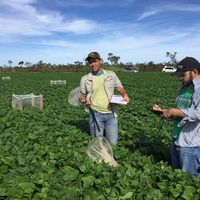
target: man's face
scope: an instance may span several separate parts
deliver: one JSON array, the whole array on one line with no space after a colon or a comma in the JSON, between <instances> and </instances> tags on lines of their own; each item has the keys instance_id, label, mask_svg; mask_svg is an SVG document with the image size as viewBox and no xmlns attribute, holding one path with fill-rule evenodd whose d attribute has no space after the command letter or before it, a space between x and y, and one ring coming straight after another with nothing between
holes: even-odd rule
<instances>
[{"instance_id":1,"label":"man's face","mask_svg":"<svg viewBox=\"0 0 200 200\"><path fill-rule=\"evenodd\" d=\"M98 73L101 67L101 60L97 59L92 59L88 61L90 67L92 72L97 73Z\"/></svg>"},{"instance_id":2,"label":"man's face","mask_svg":"<svg viewBox=\"0 0 200 200\"><path fill-rule=\"evenodd\" d=\"M180 75L179 74L179 79L182 83L183 85L187 85L191 83L193 79L192 71L187 71L185 72Z\"/></svg>"}]
</instances>

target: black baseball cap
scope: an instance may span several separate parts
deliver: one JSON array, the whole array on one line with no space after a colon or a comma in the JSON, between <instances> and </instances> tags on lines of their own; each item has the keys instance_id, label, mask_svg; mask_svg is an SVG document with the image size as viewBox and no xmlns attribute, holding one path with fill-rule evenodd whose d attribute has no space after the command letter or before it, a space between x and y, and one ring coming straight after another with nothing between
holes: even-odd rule
<instances>
[{"instance_id":1,"label":"black baseball cap","mask_svg":"<svg viewBox=\"0 0 200 200\"><path fill-rule=\"evenodd\" d=\"M186 57L180 61L177 65L176 68L177 68L176 72L172 73L175 75L180 75L187 71L192 71L194 69L198 69L196 70L200 71L200 64L195 58L191 57Z\"/></svg>"},{"instance_id":2,"label":"black baseball cap","mask_svg":"<svg viewBox=\"0 0 200 200\"><path fill-rule=\"evenodd\" d=\"M92 59L97 59L101 60L101 57L99 53L97 52L90 52L85 60L88 61Z\"/></svg>"}]
</instances>

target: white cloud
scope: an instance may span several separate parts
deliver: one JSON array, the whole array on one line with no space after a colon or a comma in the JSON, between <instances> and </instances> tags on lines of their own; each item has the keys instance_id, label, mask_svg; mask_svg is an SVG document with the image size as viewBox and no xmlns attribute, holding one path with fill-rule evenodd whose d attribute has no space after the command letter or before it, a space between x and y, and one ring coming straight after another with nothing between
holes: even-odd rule
<instances>
[{"instance_id":1,"label":"white cloud","mask_svg":"<svg viewBox=\"0 0 200 200\"><path fill-rule=\"evenodd\" d=\"M148 7L148 10L144 12L139 16L138 20L145 19L143 18L149 17L155 15L159 13L162 13L170 11L178 11L182 12L180 11L191 12L199 12L200 10L200 5L192 4L185 4L179 5L181 4L171 3L173 4L168 4L157 6L159 5L155 6Z\"/></svg>"},{"instance_id":2,"label":"white cloud","mask_svg":"<svg viewBox=\"0 0 200 200\"><path fill-rule=\"evenodd\" d=\"M44 60L44 62L59 63L72 63L76 60L83 61L89 51L99 51L106 61L107 55L110 51L121 57L120 61L125 62L147 62L152 60L155 62L166 61L165 54L168 50L169 52L178 51L177 57L187 56L186 53L191 56L197 57L199 51L200 41L200 24L191 24L186 28L170 26L165 29L160 28L160 21L155 21L148 24L138 22L137 24L129 21L121 22L118 20L100 22L92 19L79 17L73 18L64 15L59 11L52 11L39 9L35 6L38 1L34 0L8 0L6 1L0 1L0 8L2 8L2 12L0 12L0 43L4 46L10 42L13 48L8 50L0 51L2 56L0 65L6 63L10 59L17 62L21 60L31 61L33 64L39 60ZM143 19L156 14L170 10L175 11L196 11L200 10L200 6L189 6L173 4L168 4L151 8L142 14L139 19ZM86 1L61 1L67 3L80 4L84 2L91 3ZM93 6L98 3L102 3L99 1L91 1ZM134 3L134 0L127 0L126 3ZM27 49L20 48L20 45L24 45ZM156 31L151 30L156 25ZM109 5L115 1L108 1ZM16 51L13 49L19 49Z\"/></svg>"},{"instance_id":3,"label":"white cloud","mask_svg":"<svg viewBox=\"0 0 200 200\"><path fill-rule=\"evenodd\" d=\"M0 4L0 6L6 7L7 11L0 14L0 29L1 41L9 35L13 37L26 35L29 36L39 36L50 35L54 32L58 32L80 34L84 34L89 33L94 31L97 25L94 21L85 19L77 19L79 18L73 19L65 20L63 16L58 12L54 11L41 11L35 10L37 9L30 4L36 1L30 0L23 0L22 2L17 0L10 0Z\"/></svg>"}]
</instances>

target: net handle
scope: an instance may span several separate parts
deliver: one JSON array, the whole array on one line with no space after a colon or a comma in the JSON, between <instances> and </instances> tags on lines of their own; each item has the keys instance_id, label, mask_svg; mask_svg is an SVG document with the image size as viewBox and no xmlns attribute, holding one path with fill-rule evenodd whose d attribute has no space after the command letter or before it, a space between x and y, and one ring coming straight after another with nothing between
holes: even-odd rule
<instances>
[{"instance_id":1,"label":"net handle","mask_svg":"<svg viewBox=\"0 0 200 200\"><path fill-rule=\"evenodd\" d=\"M99 132L100 132L100 128L95 116L94 112L90 106L88 106L89 110L91 113L94 121L96 125Z\"/></svg>"}]
</instances>

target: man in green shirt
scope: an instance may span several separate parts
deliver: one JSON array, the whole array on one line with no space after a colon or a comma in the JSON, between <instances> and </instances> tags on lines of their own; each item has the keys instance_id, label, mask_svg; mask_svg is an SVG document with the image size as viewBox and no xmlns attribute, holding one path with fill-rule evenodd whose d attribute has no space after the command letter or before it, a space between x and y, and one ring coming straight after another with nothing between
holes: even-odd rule
<instances>
[{"instance_id":1,"label":"man in green shirt","mask_svg":"<svg viewBox=\"0 0 200 200\"><path fill-rule=\"evenodd\" d=\"M198 174L198 169L200 162L200 107L200 64L195 58L191 57L187 57L180 61L177 67L177 71L175 73L178 77L182 84L181 88L176 99L175 107L167 109L161 109L161 107L157 105L152 106L154 110L163 111L163 118L167 119L171 118L174 122L172 128L172 135L171 154L172 166L175 168L179 168L188 173L195 176Z\"/></svg>"}]
</instances>

